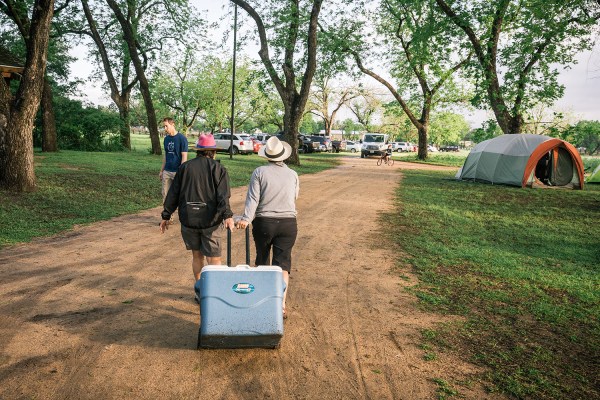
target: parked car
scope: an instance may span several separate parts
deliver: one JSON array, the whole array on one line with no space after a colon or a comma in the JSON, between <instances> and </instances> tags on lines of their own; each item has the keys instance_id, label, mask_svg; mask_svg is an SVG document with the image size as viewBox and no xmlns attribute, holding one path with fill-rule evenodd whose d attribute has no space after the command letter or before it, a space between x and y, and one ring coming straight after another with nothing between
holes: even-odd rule
<instances>
[{"instance_id":1,"label":"parked car","mask_svg":"<svg viewBox=\"0 0 600 400\"><path fill-rule=\"evenodd\" d=\"M428 152L437 152L439 151L436 147L432 145L429 145L427 146Z\"/></svg>"},{"instance_id":2,"label":"parked car","mask_svg":"<svg viewBox=\"0 0 600 400\"><path fill-rule=\"evenodd\" d=\"M314 142L316 142L320 144L318 152L319 151L323 152L327 152L331 151L332 147L331 141L329 138L322 136L310 136L310 139Z\"/></svg>"},{"instance_id":3,"label":"parked car","mask_svg":"<svg viewBox=\"0 0 600 400\"><path fill-rule=\"evenodd\" d=\"M363 135L361 150L361 158L365 158L369 156L380 156L384 154L388 146L388 141L389 135L380 133L367 133Z\"/></svg>"},{"instance_id":4,"label":"parked car","mask_svg":"<svg viewBox=\"0 0 600 400\"><path fill-rule=\"evenodd\" d=\"M446 146L441 146L439 150L443 152L447 152L451 151L458 152L459 150L459 146L457 145L444 145Z\"/></svg>"},{"instance_id":5,"label":"parked car","mask_svg":"<svg viewBox=\"0 0 600 400\"><path fill-rule=\"evenodd\" d=\"M409 142L394 142L393 145L392 149L395 151L400 152L411 152L416 151L414 145Z\"/></svg>"},{"instance_id":6,"label":"parked car","mask_svg":"<svg viewBox=\"0 0 600 400\"><path fill-rule=\"evenodd\" d=\"M348 151L353 153L358 152L360 152L361 148L361 143L357 141L344 141L346 142L342 142L342 150Z\"/></svg>"},{"instance_id":7,"label":"parked car","mask_svg":"<svg viewBox=\"0 0 600 400\"><path fill-rule=\"evenodd\" d=\"M303 134L298 134L298 153L312 153L318 151L319 147L319 142L314 142L307 136ZM283 131L276 134L279 139L283 141L287 141L284 137Z\"/></svg>"},{"instance_id":8,"label":"parked car","mask_svg":"<svg viewBox=\"0 0 600 400\"><path fill-rule=\"evenodd\" d=\"M258 152L263 145L263 144L258 138L251 136L251 138L253 145L253 151L254 153L258 153Z\"/></svg>"},{"instance_id":9,"label":"parked car","mask_svg":"<svg viewBox=\"0 0 600 400\"><path fill-rule=\"evenodd\" d=\"M265 144L268 139L273 135L261 133L262 134L258 134L254 135L255 138L263 144Z\"/></svg>"},{"instance_id":10,"label":"parked car","mask_svg":"<svg viewBox=\"0 0 600 400\"><path fill-rule=\"evenodd\" d=\"M253 153L254 145L249 135L245 134L233 134L233 147L231 147L231 141L232 135L229 133L217 133L213 135L216 143L217 151L225 151L234 155L239 153L244 154L248 154Z\"/></svg>"}]
</instances>

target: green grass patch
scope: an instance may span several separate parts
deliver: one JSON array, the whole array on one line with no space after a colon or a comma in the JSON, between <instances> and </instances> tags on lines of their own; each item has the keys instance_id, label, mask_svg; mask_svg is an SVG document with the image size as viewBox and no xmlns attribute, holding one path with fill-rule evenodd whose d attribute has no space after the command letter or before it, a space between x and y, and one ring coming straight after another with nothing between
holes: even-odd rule
<instances>
[{"instance_id":1,"label":"green grass patch","mask_svg":"<svg viewBox=\"0 0 600 400\"><path fill-rule=\"evenodd\" d=\"M468 151L462 150L459 152L454 152L450 153L444 152L432 152L428 153L428 158L425 160L419 160L416 152L406 153L394 153L393 158L400 161L447 166L462 167L469 153Z\"/></svg>"},{"instance_id":2,"label":"green grass patch","mask_svg":"<svg viewBox=\"0 0 600 400\"><path fill-rule=\"evenodd\" d=\"M437 399L442 400L447 399L458 395L458 391L453 388L451 384L444 380L438 378L434 378L433 381L438 387L437 390Z\"/></svg>"},{"instance_id":3,"label":"green grass patch","mask_svg":"<svg viewBox=\"0 0 600 400\"><path fill-rule=\"evenodd\" d=\"M404 171L404 178L397 192L398 210L384 218L393 220L394 238L420 277L420 284L411 289L426 309L447 314L463 315L466 321L423 332L425 355L442 351L454 352L488 368L490 373L480 378L491 383L496 389L518 398L553 399L600 398L597 380L600 373L597 356L600 352L600 222L600 185L588 185L585 190L526 189L455 181L451 172Z\"/></svg>"},{"instance_id":4,"label":"green grass patch","mask_svg":"<svg viewBox=\"0 0 600 400\"><path fill-rule=\"evenodd\" d=\"M52 235L70 229L75 225L86 224L158 206L161 202L161 185L158 175L162 161L161 156L154 156L145 151L95 153L91 152L63 151L56 153L43 153L36 151L34 156L37 185L36 192L15 194L0 189L0 219L9 229L0 230L0 246L29 241L33 238ZM253 170L267 161L255 155L236 156L230 161L228 155L220 153L216 156L228 169L232 187L247 185ZM293 168L300 174L315 173L336 165L340 162L335 154L301 155L301 166Z\"/></svg>"}]
</instances>

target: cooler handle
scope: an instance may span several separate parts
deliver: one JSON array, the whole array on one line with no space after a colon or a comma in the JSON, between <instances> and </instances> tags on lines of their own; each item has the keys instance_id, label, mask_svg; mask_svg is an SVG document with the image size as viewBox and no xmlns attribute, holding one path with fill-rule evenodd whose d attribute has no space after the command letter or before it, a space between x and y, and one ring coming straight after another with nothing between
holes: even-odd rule
<instances>
[{"instance_id":1,"label":"cooler handle","mask_svg":"<svg viewBox=\"0 0 600 400\"><path fill-rule=\"evenodd\" d=\"M245 239L246 261L246 265L250 265L250 238L249 227L248 225L245 229ZM226 228L227 234L227 266L232 266L231 263L231 230L228 228Z\"/></svg>"}]
</instances>

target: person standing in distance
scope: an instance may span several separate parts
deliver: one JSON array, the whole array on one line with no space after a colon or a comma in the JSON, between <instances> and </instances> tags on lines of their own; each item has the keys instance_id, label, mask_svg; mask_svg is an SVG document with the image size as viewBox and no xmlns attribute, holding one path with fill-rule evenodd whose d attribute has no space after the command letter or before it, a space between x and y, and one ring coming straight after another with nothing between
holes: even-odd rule
<instances>
[{"instance_id":1,"label":"person standing in distance","mask_svg":"<svg viewBox=\"0 0 600 400\"><path fill-rule=\"evenodd\" d=\"M286 306L286 297L289 286L289 275L291 271L291 254L297 235L296 207L295 202L299 193L299 181L297 173L282 162L291 155L292 148L288 143L280 141L277 137L273 136L267 140L265 144L259 151L258 155L268 160L268 164L255 169L251 177L246 198L244 213L236 225L238 229L245 229L252 222L252 231L256 249L255 265L276 265L282 269L283 277L286 287L283 297L283 316L287 319ZM271 260L271 250L273 255Z\"/></svg>"},{"instance_id":2,"label":"person standing in distance","mask_svg":"<svg viewBox=\"0 0 600 400\"><path fill-rule=\"evenodd\" d=\"M195 280L199 280L201 270L204 265L204 256L209 265L221 265L221 239L223 228L233 230L234 226L229 200L230 196L230 186L227 170L215 159L216 145L213 135L201 135L193 149L198 153L196 158L182 164L179 168L165 199L164 206L161 216L160 230L163 234L168 228L168 223L176 209L179 209L179 218L181 225L181 234L187 250L192 250L192 269ZM200 301L196 295L196 301Z\"/></svg>"},{"instance_id":3,"label":"person standing in distance","mask_svg":"<svg viewBox=\"0 0 600 400\"><path fill-rule=\"evenodd\" d=\"M168 117L163 119L163 126L166 133L163 143L164 151L162 166L159 174L159 178L162 182L162 191L163 205L168 192L179 166L187 161L188 142L186 137L175 129L175 124L173 119Z\"/></svg>"}]
</instances>

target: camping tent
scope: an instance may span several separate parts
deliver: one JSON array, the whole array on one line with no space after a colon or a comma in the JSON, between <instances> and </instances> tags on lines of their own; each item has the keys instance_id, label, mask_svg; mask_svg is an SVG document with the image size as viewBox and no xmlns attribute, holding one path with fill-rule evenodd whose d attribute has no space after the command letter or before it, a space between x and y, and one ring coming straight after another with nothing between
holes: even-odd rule
<instances>
[{"instance_id":1,"label":"camping tent","mask_svg":"<svg viewBox=\"0 0 600 400\"><path fill-rule=\"evenodd\" d=\"M600 165L598 165L594 170L587 180L587 183L599 183L600 185Z\"/></svg>"},{"instance_id":2,"label":"camping tent","mask_svg":"<svg viewBox=\"0 0 600 400\"><path fill-rule=\"evenodd\" d=\"M548 186L568 187L582 189L584 180L583 176L584 170L581 158L574 146L562 140L546 136L529 134L505 134L478 144L472 149L463 166L456 175L456 179L481 181L496 184L512 185L521 187Z\"/></svg>"}]
</instances>

